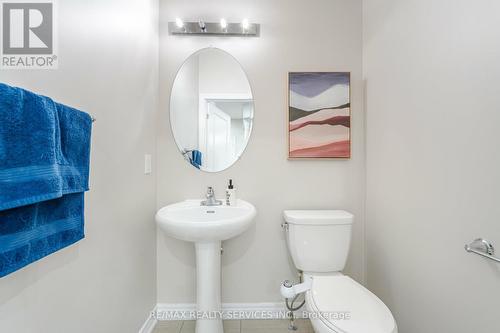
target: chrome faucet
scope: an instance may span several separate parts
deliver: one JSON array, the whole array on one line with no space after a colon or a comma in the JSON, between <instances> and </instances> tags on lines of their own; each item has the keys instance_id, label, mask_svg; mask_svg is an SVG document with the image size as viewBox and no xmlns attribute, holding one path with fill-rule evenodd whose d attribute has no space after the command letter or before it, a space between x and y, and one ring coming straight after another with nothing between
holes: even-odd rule
<instances>
[{"instance_id":1,"label":"chrome faucet","mask_svg":"<svg viewBox=\"0 0 500 333\"><path fill-rule=\"evenodd\" d=\"M208 187L207 190L206 196L206 200L202 201L201 204L203 206L215 206L222 205L222 201L220 200L216 200L214 191L212 187Z\"/></svg>"}]
</instances>

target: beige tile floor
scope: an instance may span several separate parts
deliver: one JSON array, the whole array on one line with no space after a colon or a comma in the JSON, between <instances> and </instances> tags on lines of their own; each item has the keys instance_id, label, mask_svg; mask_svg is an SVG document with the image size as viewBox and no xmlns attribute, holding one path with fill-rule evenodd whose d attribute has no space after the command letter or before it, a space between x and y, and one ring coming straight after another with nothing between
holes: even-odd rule
<instances>
[{"instance_id":1,"label":"beige tile floor","mask_svg":"<svg viewBox=\"0 0 500 333\"><path fill-rule=\"evenodd\" d=\"M289 332L304 333L314 333L313 329L309 320L303 319L297 319L296 321L297 331L292 331L288 330L289 320L232 320L224 321L224 333L285 333ZM160 321L155 328L154 333L195 333L195 321Z\"/></svg>"}]
</instances>

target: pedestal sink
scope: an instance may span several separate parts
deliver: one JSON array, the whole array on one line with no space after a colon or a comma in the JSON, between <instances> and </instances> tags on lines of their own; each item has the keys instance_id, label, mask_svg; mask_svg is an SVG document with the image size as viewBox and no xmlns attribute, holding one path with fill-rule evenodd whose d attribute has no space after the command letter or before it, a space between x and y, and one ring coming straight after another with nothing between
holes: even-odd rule
<instances>
[{"instance_id":1,"label":"pedestal sink","mask_svg":"<svg viewBox=\"0 0 500 333\"><path fill-rule=\"evenodd\" d=\"M182 240L195 243L196 256L197 284L197 310L200 315L220 313L221 309L221 241L232 238L244 232L252 223L256 213L255 207L246 201L238 200L235 206L201 206L201 200L188 200L163 207L156 213L156 220L161 229L169 236ZM196 323L196 333L223 333L222 318L215 319L198 319Z\"/></svg>"}]
</instances>

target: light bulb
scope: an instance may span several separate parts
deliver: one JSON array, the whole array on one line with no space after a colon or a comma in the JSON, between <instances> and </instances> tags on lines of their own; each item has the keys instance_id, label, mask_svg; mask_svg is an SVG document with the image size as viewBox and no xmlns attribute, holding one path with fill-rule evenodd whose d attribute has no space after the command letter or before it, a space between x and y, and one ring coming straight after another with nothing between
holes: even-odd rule
<instances>
[{"instance_id":1,"label":"light bulb","mask_svg":"<svg viewBox=\"0 0 500 333\"><path fill-rule=\"evenodd\" d=\"M226 29L227 27L227 22L223 17L220 21L220 25L222 29Z\"/></svg>"},{"instance_id":2,"label":"light bulb","mask_svg":"<svg viewBox=\"0 0 500 333\"><path fill-rule=\"evenodd\" d=\"M184 26L184 22L181 20L183 19L177 18L176 17L175 21L177 28L182 28Z\"/></svg>"},{"instance_id":3,"label":"light bulb","mask_svg":"<svg viewBox=\"0 0 500 333\"><path fill-rule=\"evenodd\" d=\"M242 27L245 31L246 30L249 28L249 23L248 19L244 18L246 19L243 19L242 23Z\"/></svg>"}]
</instances>

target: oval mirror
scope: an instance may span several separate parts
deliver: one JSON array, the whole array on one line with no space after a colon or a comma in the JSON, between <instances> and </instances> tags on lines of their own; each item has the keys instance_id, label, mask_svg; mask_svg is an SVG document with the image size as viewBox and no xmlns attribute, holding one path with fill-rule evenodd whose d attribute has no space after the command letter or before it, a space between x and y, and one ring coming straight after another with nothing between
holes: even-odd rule
<instances>
[{"instance_id":1,"label":"oval mirror","mask_svg":"<svg viewBox=\"0 0 500 333\"><path fill-rule=\"evenodd\" d=\"M236 59L226 52L215 48L207 48L199 51L190 56L184 63L177 74L172 89L170 103L170 118L172 130L177 146L187 162L201 170L211 172L221 171L233 165L241 156L248 142L252 129L254 110L253 98L249 82L244 71Z\"/></svg>"}]
</instances>

